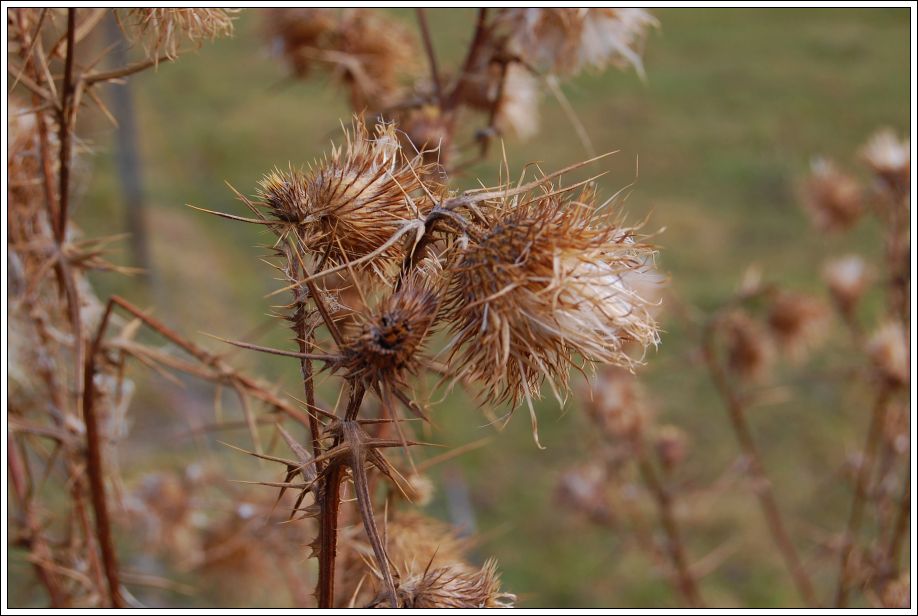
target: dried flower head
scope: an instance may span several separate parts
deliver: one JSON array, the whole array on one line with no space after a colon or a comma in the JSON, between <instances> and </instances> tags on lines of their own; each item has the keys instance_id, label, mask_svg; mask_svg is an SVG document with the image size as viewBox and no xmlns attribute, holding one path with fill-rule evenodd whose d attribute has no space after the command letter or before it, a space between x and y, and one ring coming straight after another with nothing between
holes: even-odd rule
<instances>
[{"instance_id":1,"label":"dried flower head","mask_svg":"<svg viewBox=\"0 0 918 616\"><path fill-rule=\"evenodd\" d=\"M416 280L396 291L381 302L370 315L359 317L362 321L359 334L342 349L340 362L335 366L344 371L348 379L356 379L366 383L377 382L400 382L405 374L417 372L421 347L438 313L438 299L434 292Z\"/></svg>"},{"instance_id":2,"label":"dried flower head","mask_svg":"<svg viewBox=\"0 0 918 616\"><path fill-rule=\"evenodd\" d=\"M514 595L500 591L500 577L496 570L496 563L490 559L479 571L461 563L449 564L441 567L422 569L401 575L398 583L397 592L399 607L413 609L480 608L503 608L512 607L516 599ZM390 607L385 595L379 595L367 607Z\"/></svg>"},{"instance_id":3,"label":"dried flower head","mask_svg":"<svg viewBox=\"0 0 918 616\"><path fill-rule=\"evenodd\" d=\"M728 367L730 371L747 380L758 380L766 375L774 360L774 350L767 332L761 324L744 311L738 310L730 313L722 322L722 329L725 339Z\"/></svg>"},{"instance_id":4,"label":"dried flower head","mask_svg":"<svg viewBox=\"0 0 918 616\"><path fill-rule=\"evenodd\" d=\"M591 463L565 471L559 479L556 488L556 494L558 502L584 514L590 520L600 524L611 524L614 520L613 509L606 492L608 478L604 466L600 463Z\"/></svg>"},{"instance_id":5,"label":"dried flower head","mask_svg":"<svg viewBox=\"0 0 918 616\"><path fill-rule=\"evenodd\" d=\"M298 7L296 8L269 8L264 11L265 21L265 30L271 44L273 51L285 59L296 77L303 78L308 75L316 60L313 55L302 52L309 49L320 50L326 38L334 32L339 18L333 9Z\"/></svg>"},{"instance_id":6,"label":"dried flower head","mask_svg":"<svg viewBox=\"0 0 918 616\"><path fill-rule=\"evenodd\" d=\"M598 370L595 377L581 397L585 409L590 417L600 430L609 438L630 440L638 439L651 419L651 412L646 403L644 393L634 375L626 369L614 366L603 366Z\"/></svg>"},{"instance_id":7,"label":"dried flower head","mask_svg":"<svg viewBox=\"0 0 918 616\"><path fill-rule=\"evenodd\" d=\"M233 21L240 9L198 8L139 8L130 10L128 26L128 30L131 35L141 40L148 57L156 59L163 57L173 60L178 56L183 38L198 48L206 40L213 40L219 37L232 35L234 30Z\"/></svg>"},{"instance_id":8,"label":"dried flower head","mask_svg":"<svg viewBox=\"0 0 918 616\"><path fill-rule=\"evenodd\" d=\"M907 387L910 380L910 362L908 344L905 332L901 324L894 322L888 322L880 327L870 338L867 343L867 352L878 371L890 384Z\"/></svg>"},{"instance_id":9,"label":"dried flower head","mask_svg":"<svg viewBox=\"0 0 918 616\"><path fill-rule=\"evenodd\" d=\"M853 178L842 172L830 161L821 158L813 161L811 165L811 173L805 188L805 205L815 227L820 230L829 232L847 230L857 222L863 212L861 187Z\"/></svg>"},{"instance_id":10,"label":"dried flower head","mask_svg":"<svg viewBox=\"0 0 918 616\"><path fill-rule=\"evenodd\" d=\"M685 458L688 452L688 439L685 432L675 426L669 425L664 425L659 431L655 438L655 443L654 443L658 458L665 469L672 469L680 465Z\"/></svg>"},{"instance_id":11,"label":"dried flower head","mask_svg":"<svg viewBox=\"0 0 918 616\"><path fill-rule=\"evenodd\" d=\"M537 77L520 64L513 63L507 66L505 78L497 104L494 124L501 133L514 135L521 140L527 140L534 136L539 130L539 107L540 89Z\"/></svg>"},{"instance_id":12,"label":"dried flower head","mask_svg":"<svg viewBox=\"0 0 918 616\"><path fill-rule=\"evenodd\" d=\"M379 11L363 9L348 9L341 11L296 8L298 9L275 9L269 14L267 25L268 35L298 77L305 77L314 65L319 65L328 69L332 76L349 90L354 110L360 112L387 106L400 89L400 76L414 72L417 66L416 43L412 32L399 22Z\"/></svg>"},{"instance_id":13,"label":"dried flower head","mask_svg":"<svg viewBox=\"0 0 918 616\"><path fill-rule=\"evenodd\" d=\"M658 343L657 327L649 311L648 302L634 291L633 283L652 269L653 248L636 240L634 230L619 226L597 212L593 190L585 190L576 198L560 194L547 184L543 194L513 197L495 205L485 228L476 233L450 269L452 277L445 304L456 335L454 353L460 353L460 374L482 383L486 400L517 402L539 396L542 381L549 380L558 398L568 389L568 372L577 355L587 364L600 363L632 367L638 362L624 351L625 342L634 341L644 348Z\"/></svg>"},{"instance_id":14,"label":"dried flower head","mask_svg":"<svg viewBox=\"0 0 918 616\"><path fill-rule=\"evenodd\" d=\"M471 544L471 540L459 538L454 529L439 521L416 512L400 511L386 526L387 553L394 568L397 600L400 608L445 608L512 607L515 596L501 591L495 563L489 560L480 570L466 563L465 554ZM388 596L384 589L376 588L363 600L368 607L389 608ZM362 542L352 544L355 553L367 555L371 548ZM374 570L374 583L379 584L378 572Z\"/></svg>"},{"instance_id":15,"label":"dried flower head","mask_svg":"<svg viewBox=\"0 0 918 616\"><path fill-rule=\"evenodd\" d=\"M907 193L910 180L910 144L908 139L899 140L893 130L887 128L879 131L872 136L862 149L862 155L873 171L897 193Z\"/></svg>"},{"instance_id":16,"label":"dried flower head","mask_svg":"<svg viewBox=\"0 0 918 616\"><path fill-rule=\"evenodd\" d=\"M633 67L638 73L643 74L641 57L645 38L650 28L658 25L657 21L647 10L636 8L513 8L502 10L498 23L504 26L509 33L509 50L543 69L560 74L573 75L587 68L603 70L610 65L620 68Z\"/></svg>"},{"instance_id":17,"label":"dried flower head","mask_svg":"<svg viewBox=\"0 0 918 616\"><path fill-rule=\"evenodd\" d=\"M807 295L785 291L781 291L773 299L770 305L767 320L768 327L779 346L793 358L800 358L810 349L821 341L827 332L828 318L829 313L825 305L815 298Z\"/></svg>"},{"instance_id":18,"label":"dried flower head","mask_svg":"<svg viewBox=\"0 0 918 616\"><path fill-rule=\"evenodd\" d=\"M422 157L404 155L397 138L394 125L377 125L375 136L371 136L364 123L358 119L352 131L345 131L345 147L333 147L331 154L306 173L291 170L284 172L276 170L266 175L260 183L259 209L278 222L273 228L283 239L292 236L303 253L325 261L329 267L348 263L361 270L367 261L376 272L381 272L390 258L400 257L403 251L402 242L396 241L433 207L428 191L438 189L427 180L423 185L421 177L428 177Z\"/></svg>"},{"instance_id":19,"label":"dried flower head","mask_svg":"<svg viewBox=\"0 0 918 616\"><path fill-rule=\"evenodd\" d=\"M859 255L851 254L827 262L823 270L823 276L833 298L844 313L850 315L863 295L870 281L866 263Z\"/></svg>"}]
</instances>

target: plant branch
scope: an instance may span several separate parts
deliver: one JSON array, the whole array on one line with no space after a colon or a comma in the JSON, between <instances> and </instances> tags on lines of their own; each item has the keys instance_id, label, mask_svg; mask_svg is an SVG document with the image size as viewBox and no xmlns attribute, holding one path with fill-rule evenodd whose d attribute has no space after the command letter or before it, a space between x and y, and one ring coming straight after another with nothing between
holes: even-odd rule
<instances>
[{"instance_id":1,"label":"plant branch","mask_svg":"<svg viewBox=\"0 0 918 616\"><path fill-rule=\"evenodd\" d=\"M851 580L850 561L855 543L861 527L865 502L868 490L868 485L878 444L882 434L890 392L888 387L882 385L878 393L872 411L862 457L855 481L855 489L848 520L843 538L843 543L839 567L838 584L835 596L835 607L840 608L846 607L849 596Z\"/></svg>"},{"instance_id":2,"label":"plant branch","mask_svg":"<svg viewBox=\"0 0 918 616\"><path fill-rule=\"evenodd\" d=\"M814 607L818 605L810 579L788 534L769 479L766 472L746 418L744 405L731 383L717 357L715 347L718 319L716 314L705 326L703 337L703 351L704 359L715 387L725 406L733 430L748 464L748 471L754 482L754 489L771 535L782 555L797 589L807 606Z\"/></svg>"}]
</instances>

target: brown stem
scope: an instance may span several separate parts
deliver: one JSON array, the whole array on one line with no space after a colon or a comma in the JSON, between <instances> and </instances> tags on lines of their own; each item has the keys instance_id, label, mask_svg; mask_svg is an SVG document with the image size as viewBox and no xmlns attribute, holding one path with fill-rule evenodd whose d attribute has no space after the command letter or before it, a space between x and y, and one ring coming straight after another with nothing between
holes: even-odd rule
<instances>
[{"instance_id":1,"label":"brown stem","mask_svg":"<svg viewBox=\"0 0 918 616\"><path fill-rule=\"evenodd\" d=\"M181 348L203 364L211 366L218 372L239 383L249 394L267 404L305 426L309 426L309 414L304 413L271 392L269 388L257 380L234 369L204 349L187 340L157 319L147 314L129 302L118 296L112 296L108 301L117 305L143 322L158 334ZM309 412L314 412L318 407L312 406Z\"/></svg>"},{"instance_id":2,"label":"brown stem","mask_svg":"<svg viewBox=\"0 0 918 616\"><path fill-rule=\"evenodd\" d=\"M53 567L49 565L53 560L53 555L41 532L41 526L34 505L30 499L26 482L24 465L11 434L8 434L7 445L10 484L23 510L25 534L22 541L32 556L31 560L38 579L48 592L51 608L62 608L70 606L70 599L62 588Z\"/></svg>"},{"instance_id":3,"label":"brown stem","mask_svg":"<svg viewBox=\"0 0 918 616\"><path fill-rule=\"evenodd\" d=\"M898 574L901 549L904 543L904 537L908 530L908 523L911 509L910 490L911 485L910 483L911 475L910 470L906 475L902 495L899 501L897 515L886 551L886 555L892 578Z\"/></svg>"},{"instance_id":4,"label":"brown stem","mask_svg":"<svg viewBox=\"0 0 918 616\"><path fill-rule=\"evenodd\" d=\"M667 537L668 552L677 576L677 588L688 606L692 608L703 608L704 604L686 556L686 552L679 527L675 517L673 509L672 496L668 487L663 485L654 468L641 448L642 452L637 460L640 472L645 484L653 495L662 527Z\"/></svg>"},{"instance_id":5,"label":"brown stem","mask_svg":"<svg viewBox=\"0 0 918 616\"><path fill-rule=\"evenodd\" d=\"M99 328L87 355L84 375L83 400L83 413L86 432L87 454L87 469L89 480L92 505L95 513L97 538L102 554L103 564L108 585L110 603L112 607L127 607L120 589L117 560L111 530L111 526L105 493L104 474L101 446L101 436L94 406L95 398L94 378L95 372L95 360L101 349L101 345L113 305L109 303L100 323Z\"/></svg>"},{"instance_id":6,"label":"brown stem","mask_svg":"<svg viewBox=\"0 0 918 616\"><path fill-rule=\"evenodd\" d=\"M340 506L340 485L343 478L343 466L336 465L329 470L321 491L322 496L320 505L319 524L319 573L316 592L319 609L329 609L334 607L334 585L337 539L338 514Z\"/></svg>"},{"instance_id":7,"label":"brown stem","mask_svg":"<svg viewBox=\"0 0 918 616\"><path fill-rule=\"evenodd\" d=\"M69 8L67 19L67 36L65 64L59 112L59 132L60 154L59 185L58 193L59 197L58 222L56 229L58 245L62 244L66 235L66 227L68 219L69 197L69 183L71 160L71 123L73 115L71 107L74 90L73 75L75 23L76 8Z\"/></svg>"},{"instance_id":8,"label":"brown stem","mask_svg":"<svg viewBox=\"0 0 918 616\"><path fill-rule=\"evenodd\" d=\"M423 41L424 46L430 69L436 95L438 102L442 107L444 99L437 61L424 8L416 8L416 14Z\"/></svg>"},{"instance_id":9,"label":"brown stem","mask_svg":"<svg viewBox=\"0 0 918 616\"><path fill-rule=\"evenodd\" d=\"M863 452L863 456L859 466L855 482L855 491L844 535L839 569L838 584L835 596L835 606L839 608L847 607L851 582L850 561L856 539L860 531L868 488L868 484L878 443L881 438L890 391L888 387L881 385L871 413L871 417Z\"/></svg>"},{"instance_id":10,"label":"brown stem","mask_svg":"<svg viewBox=\"0 0 918 616\"><path fill-rule=\"evenodd\" d=\"M447 111L455 108L461 99L462 91L465 86L466 81L474 66L481 48L486 40L487 28L486 24L487 12L487 8L480 8L478 12L475 31L464 62L462 70L452 91L443 106L443 110Z\"/></svg>"},{"instance_id":11,"label":"brown stem","mask_svg":"<svg viewBox=\"0 0 918 616\"><path fill-rule=\"evenodd\" d=\"M754 483L754 491L758 499L770 533L780 551L798 592L808 607L817 607L817 603L811 581L788 534L769 479L766 472L746 418L744 405L739 396L732 386L725 371L717 358L714 345L716 332L717 318L712 318L705 327L703 346L704 358L716 389L723 401L733 430L748 464L748 471Z\"/></svg>"}]
</instances>

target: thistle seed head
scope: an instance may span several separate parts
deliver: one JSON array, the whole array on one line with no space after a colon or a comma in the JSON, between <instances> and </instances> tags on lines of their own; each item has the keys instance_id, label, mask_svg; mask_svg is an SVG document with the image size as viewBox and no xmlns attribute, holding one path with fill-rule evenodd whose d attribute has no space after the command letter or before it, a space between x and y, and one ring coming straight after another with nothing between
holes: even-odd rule
<instances>
[{"instance_id":1,"label":"thistle seed head","mask_svg":"<svg viewBox=\"0 0 918 616\"><path fill-rule=\"evenodd\" d=\"M908 345L905 331L899 323L889 322L880 327L869 339L867 343L867 352L879 374L889 383L895 386L907 387L910 381L910 362Z\"/></svg>"},{"instance_id":2,"label":"thistle seed head","mask_svg":"<svg viewBox=\"0 0 918 616\"><path fill-rule=\"evenodd\" d=\"M510 51L525 58L544 70L563 75L572 75L588 68L603 70L610 65L619 68L631 67L643 75L642 59L643 47L649 29L658 25L657 21L647 10L635 8L512 8L502 10L498 22L508 31Z\"/></svg>"},{"instance_id":3,"label":"thistle seed head","mask_svg":"<svg viewBox=\"0 0 918 616\"><path fill-rule=\"evenodd\" d=\"M292 232L301 251L332 266L342 265L378 252L371 261L354 265L355 270L371 269L381 274L390 261L401 258L404 250L401 242L386 244L406 223L423 218L433 205L429 195L441 190L431 182L427 166L420 155L408 157L401 151L394 125L379 125L372 136L361 119L357 119L352 131L345 131L345 145L333 148L330 154L308 173L271 171L260 182L260 206L281 224L274 226L275 233L285 237Z\"/></svg>"},{"instance_id":4,"label":"thistle seed head","mask_svg":"<svg viewBox=\"0 0 918 616\"><path fill-rule=\"evenodd\" d=\"M887 128L879 131L872 136L861 150L862 156L877 176L896 192L907 194L910 181L910 143L908 139L899 140L894 132Z\"/></svg>"},{"instance_id":5,"label":"thistle seed head","mask_svg":"<svg viewBox=\"0 0 918 616\"><path fill-rule=\"evenodd\" d=\"M634 375L626 369L614 366L604 366L598 370L594 379L582 396L583 405L591 419L606 437L615 440L633 441L639 439L652 419L651 411L646 402L643 390Z\"/></svg>"},{"instance_id":6,"label":"thistle seed head","mask_svg":"<svg viewBox=\"0 0 918 616\"><path fill-rule=\"evenodd\" d=\"M816 159L811 165L811 174L805 186L805 206L813 224L820 231L830 232L846 230L852 227L859 219L863 212L861 188L855 180L842 172L831 162L825 159Z\"/></svg>"},{"instance_id":7,"label":"thistle seed head","mask_svg":"<svg viewBox=\"0 0 918 616\"><path fill-rule=\"evenodd\" d=\"M399 289L380 303L370 315L362 318L360 332L341 352L341 359L338 368L344 371L348 379L357 379L368 382L400 381L406 373L416 373L419 366L419 358L422 345L438 313L438 300L434 292L417 280Z\"/></svg>"},{"instance_id":8,"label":"thistle seed head","mask_svg":"<svg viewBox=\"0 0 918 616\"><path fill-rule=\"evenodd\" d=\"M612 507L607 494L608 474L602 463L590 463L565 471L561 476L556 487L556 496L558 501L564 505L582 513L594 522L605 525L613 522L615 518Z\"/></svg>"},{"instance_id":9,"label":"thistle seed head","mask_svg":"<svg viewBox=\"0 0 918 616\"><path fill-rule=\"evenodd\" d=\"M198 8L139 8L131 9L127 31L129 36L141 40L148 57L156 59L163 56L173 61L179 55L183 37L196 47L200 47L203 41L232 35L234 28L233 22L240 9Z\"/></svg>"},{"instance_id":10,"label":"thistle seed head","mask_svg":"<svg viewBox=\"0 0 918 616\"><path fill-rule=\"evenodd\" d=\"M670 425L666 425L661 428L655 438L655 448L659 459L661 463L666 469L671 470L679 466L685 458L688 452L688 438L685 432L674 426Z\"/></svg>"},{"instance_id":11,"label":"thistle seed head","mask_svg":"<svg viewBox=\"0 0 918 616\"><path fill-rule=\"evenodd\" d=\"M502 592L500 586L500 577L496 570L496 562L490 559L479 571L463 563L451 563L441 567L412 571L400 576L397 589L397 596L401 608L427 609L460 608L502 608L513 607L516 597L510 593ZM368 607L389 607L386 595L380 595L371 602Z\"/></svg>"},{"instance_id":12,"label":"thistle seed head","mask_svg":"<svg viewBox=\"0 0 918 616\"><path fill-rule=\"evenodd\" d=\"M793 358L802 358L806 352L821 341L827 332L828 318L829 314L825 304L810 296L786 291L782 291L775 297L770 306L767 321L771 333L781 348Z\"/></svg>"},{"instance_id":13,"label":"thistle seed head","mask_svg":"<svg viewBox=\"0 0 918 616\"><path fill-rule=\"evenodd\" d=\"M766 376L774 361L774 348L766 330L745 311L737 310L726 316L722 324L722 329L725 339L728 368L742 379L752 381L759 380Z\"/></svg>"},{"instance_id":14,"label":"thistle seed head","mask_svg":"<svg viewBox=\"0 0 918 616\"><path fill-rule=\"evenodd\" d=\"M653 248L637 240L632 229L624 228L601 217L594 206L594 193L585 189L578 199L556 194L548 184L543 195L525 195L496 204L485 227L468 244L451 269L451 283L444 303L456 337L454 352L460 355L461 374L483 384L485 400L508 401L515 405L523 398L538 397L542 381L548 379L558 395L568 390L568 372L577 355L587 364L601 363L631 367L638 362L625 353L624 343L632 341L645 348L658 342L658 331L646 300L634 291L634 283L652 269Z\"/></svg>"},{"instance_id":15,"label":"thistle seed head","mask_svg":"<svg viewBox=\"0 0 918 616\"><path fill-rule=\"evenodd\" d=\"M315 66L327 69L331 76L350 92L351 104L355 111L384 108L394 102L401 89L401 76L415 73L417 66L417 45L413 33L399 22L375 10L359 9L342 10L297 8L293 9L275 9L269 14L266 29L273 46L283 57L297 77L306 77Z\"/></svg>"},{"instance_id":16,"label":"thistle seed head","mask_svg":"<svg viewBox=\"0 0 918 616\"><path fill-rule=\"evenodd\" d=\"M823 271L823 277L835 301L845 314L851 314L869 285L870 278L867 266L863 258L858 255L853 254L831 260L825 264Z\"/></svg>"}]
</instances>

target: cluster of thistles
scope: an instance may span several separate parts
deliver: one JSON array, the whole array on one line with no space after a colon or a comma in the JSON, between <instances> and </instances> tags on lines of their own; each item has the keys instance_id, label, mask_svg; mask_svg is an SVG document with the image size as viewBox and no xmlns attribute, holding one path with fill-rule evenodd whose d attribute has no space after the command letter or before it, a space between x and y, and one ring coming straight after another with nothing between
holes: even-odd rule
<instances>
[{"instance_id":1,"label":"cluster of thistles","mask_svg":"<svg viewBox=\"0 0 918 616\"><path fill-rule=\"evenodd\" d=\"M297 488L313 494L314 504L298 509L319 520L320 534L329 527L330 503L343 483L352 480L363 527L373 552L381 602L425 605L390 566L386 543L376 525L369 485L379 479L399 493L408 488L399 471L380 451L416 445L402 411L427 420L428 402L415 396L413 388L426 373L440 377L440 384L462 385L488 410L506 403L508 412L525 403L532 415L534 435L537 441L534 403L546 383L561 402L567 395L570 369L591 370L596 364L632 367L640 363L645 349L659 341L652 305L640 290L655 279L652 248L632 228L623 225L615 203L599 203L592 181L561 186L558 173L538 176L527 183L457 193L449 190L422 155L404 150L393 125L383 123L369 129L360 118L344 135L344 144L306 169L273 170L264 177L254 198L240 197L256 217L243 219L266 226L272 233L277 267L293 300L284 316L293 322L302 353L288 353L342 378L338 409L310 408L317 416L311 457L288 461L288 488L293 467L312 466ZM465 578L428 580L432 589L472 583L469 568L446 566L437 576L448 576L454 568ZM321 562L330 544L321 536L312 545ZM496 596L475 601L481 605L505 602ZM494 576L491 565L477 575ZM483 583L498 594L496 583ZM373 397L379 405L362 404Z\"/></svg>"}]
</instances>

